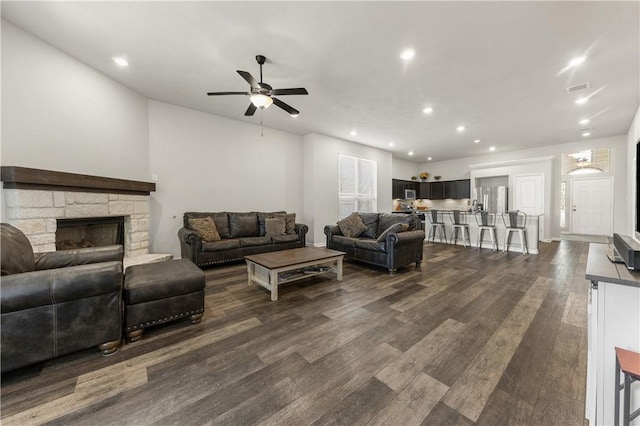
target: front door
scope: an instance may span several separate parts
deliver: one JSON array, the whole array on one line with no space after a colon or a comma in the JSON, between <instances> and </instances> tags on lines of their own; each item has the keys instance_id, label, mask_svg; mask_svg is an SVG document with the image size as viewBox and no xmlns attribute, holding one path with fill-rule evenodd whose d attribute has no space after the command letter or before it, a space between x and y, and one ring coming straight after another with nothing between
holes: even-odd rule
<instances>
[{"instance_id":1,"label":"front door","mask_svg":"<svg viewBox=\"0 0 640 426\"><path fill-rule=\"evenodd\" d=\"M612 213L613 181L609 176L605 178L598 178L576 179L571 181L571 232L576 234L612 236Z\"/></svg>"}]
</instances>

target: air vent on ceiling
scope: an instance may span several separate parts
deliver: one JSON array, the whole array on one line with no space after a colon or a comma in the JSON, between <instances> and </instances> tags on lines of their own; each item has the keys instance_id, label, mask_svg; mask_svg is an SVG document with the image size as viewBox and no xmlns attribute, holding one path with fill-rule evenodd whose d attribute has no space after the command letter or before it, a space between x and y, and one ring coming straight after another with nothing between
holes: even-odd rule
<instances>
[{"instance_id":1,"label":"air vent on ceiling","mask_svg":"<svg viewBox=\"0 0 640 426\"><path fill-rule=\"evenodd\" d=\"M589 82L585 82L577 85L575 85L566 89L569 94L575 93L581 91L589 89L590 85Z\"/></svg>"},{"instance_id":2,"label":"air vent on ceiling","mask_svg":"<svg viewBox=\"0 0 640 426\"><path fill-rule=\"evenodd\" d=\"M591 132L592 128L590 127L583 127L585 128L580 128L576 131L580 132L578 133Z\"/></svg>"}]
</instances>

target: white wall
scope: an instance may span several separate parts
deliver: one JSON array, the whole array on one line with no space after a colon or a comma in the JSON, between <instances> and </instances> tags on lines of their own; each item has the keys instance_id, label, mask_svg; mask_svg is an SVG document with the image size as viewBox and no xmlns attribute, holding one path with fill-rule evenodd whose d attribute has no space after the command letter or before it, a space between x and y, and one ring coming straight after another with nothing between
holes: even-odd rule
<instances>
[{"instance_id":1,"label":"white wall","mask_svg":"<svg viewBox=\"0 0 640 426\"><path fill-rule=\"evenodd\" d=\"M324 225L334 224L338 221L339 207L338 199L339 169L338 162L339 154L346 154L377 161L377 212L390 212L392 207L392 193L391 189L392 171L392 156L390 152L343 140L317 134L304 135L304 153L305 177L303 190L305 211L304 213L305 221L309 227L308 242L317 245L325 245L326 241L324 231Z\"/></svg>"},{"instance_id":2,"label":"white wall","mask_svg":"<svg viewBox=\"0 0 640 426\"><path fill-rule=\"evenodd\" d=\"M150 172L158 175L157 190L151 197L150 224L150 251L154 253L171 253L176 257L181 257L177 233L183 222L183 213L189 211L215 212L220 211L269 211L284 210L297 213L296 222L302 222L303 148L301 136L265 128L263 138L258 126L156 101L149 101Z\"/></svg>"},{"instance_id":3,"label":"white wall","mask_svg":"<svg viewBox=\"0 0 640 426\"><path fill-rule=\"evenodd\" d=\"M443 180L463 179L470 178L470 165L485 164L514 160L523 160L540 157L553 156L551 175L551 185L550 226L549 237L559 239L561 235L560 222L560 206L561 154L573 152L579 150L605 148L614 148L612 160L614 184L613 231L620 233L627 229L627 211L633 207L627 205L628 192L627 161L628 152L631 148L627 146L627 137L623 136L612 137L588 140L582 140L565 144L546 146L502 153L498 152L481 156L469 157L446 161L425 163L419 167L434 175L441 175Z\"/></svg>"},{"instance_id":4,"label":"white wall","mask_svg":"<svg viewBox=\"0 0 640 426\"><path fill-rule=\"evenodd\" d=\"M120 84L8 22L2 19L1 39L2 127L1 133L2 145L1 164L136 180L149 181L149 154L146 98Z\"/></svg>"},{"instance_id":5,"label":"white wall","mask_svg":"<svg viewBox=\"0 0 640 426\"><path fill-rule=\"evenodd\" d=\"M626 225L624 234L635 237L640 243L640 239L635 231L635 211L636 205L640 200L636 200L636 168L640 159L636 158L636 145L640 139L640 106L636 113L627 135L627 186L628 202L626 210Z\"/></svg>"},{"instance_id":6,"label":"white wall","mask_svg":"<svg viewBox=\"0 0 640 426\"><path fill-rule=\"evenodd\" d=\"M396 158L392 158L392 179L410 180L412 176L418 176L422 169L420 169L420 164Z\"/></svg>"}]
</instances>

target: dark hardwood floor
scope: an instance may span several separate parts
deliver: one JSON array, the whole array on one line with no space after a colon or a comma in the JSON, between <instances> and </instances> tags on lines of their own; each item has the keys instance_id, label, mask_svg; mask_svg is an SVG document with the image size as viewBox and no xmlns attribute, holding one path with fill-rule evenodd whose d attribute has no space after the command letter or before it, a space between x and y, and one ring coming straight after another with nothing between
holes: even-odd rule
<instances>
[{"instance_id":1,"label":"dark hardwood floor","mask_svg":"<svg viewBox=\"0 0 640 426\"><path fill-rule=\"evenodd\" d=\"M584 276L588 243L564 241L542 244L540 254L527 256L435 244L424 245L425 260L420 271L411 266L390 277L385 271L346 261L343 281L318 276L281 287L279 301L273 303L265 289L247 286L246 267L242 264L207 270L206 312L201 325L179 322L147 330L140 342L125 346L111 357L101 357L95 348L5 374L2 379L1 424L113 425L174 424L282 425L333 424L356 425L583 425L587 345L586 318L588 283Z\"/></svg>"}]
</instances>

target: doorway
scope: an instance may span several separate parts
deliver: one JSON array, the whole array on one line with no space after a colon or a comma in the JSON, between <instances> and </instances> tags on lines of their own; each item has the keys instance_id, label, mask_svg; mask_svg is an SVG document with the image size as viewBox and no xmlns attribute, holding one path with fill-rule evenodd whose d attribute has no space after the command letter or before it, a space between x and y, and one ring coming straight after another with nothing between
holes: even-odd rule
<instances>
[{"instance_id":1,"label":"doorway","mask_svg":"<svg viewBox=\"0 0 640 426\"><path fill-rule=\"evenodd\" d=\"M571 181L571 200L570 204L571 226L571 233L574 234L612 236L613 179L609 177L602 178L597 178L575 179Z\"/></svg>"}]
</instances>

